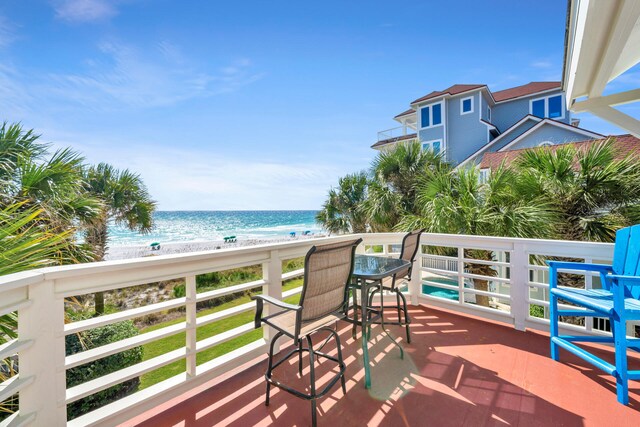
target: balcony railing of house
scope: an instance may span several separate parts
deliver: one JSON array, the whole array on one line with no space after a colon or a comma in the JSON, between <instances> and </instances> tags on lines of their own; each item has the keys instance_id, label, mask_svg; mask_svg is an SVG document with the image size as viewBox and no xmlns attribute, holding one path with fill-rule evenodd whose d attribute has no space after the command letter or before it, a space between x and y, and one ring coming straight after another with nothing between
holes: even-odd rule
<instances>
[{"instance_id":1,"label":"balcony railing of house","mask_svg":"<svg viewBox=\"0 0 640 427\"><path fill-rule=\"evenodd\" d=\"M198 363L196 356L203 351L251 331L254 323L248 323L202 339L197 338L198 328L255 309L251 302L209 314L198 316L197 304L237 292L261 287L265 294L281 299L300 293L300 287L283 292L282 281L302 275L301 270L283 274L283 261L303 256L312 245L354 238L348 235L310 240L304 240L234 249L49 268L0 277L0 314L18 312L18 338L0 347L0 359L12 357L18 361L19 373L0 385L0 402L19 393L19 411L3 421L1 425L64 425L67 421L67 405L80 399L177 361L186 360L184 372L69 421L69 425L113 425L131 418L251 360L264 355L271 330L264 328L262 338L213 359ZM581 259L587 262L610 262L614 250L611 244L434 234L423 234L418 258L420 268L415 268L406 291L412 304L422 303L510 324L517 329L548 329L547 269L541 261L549 257ZM184 280L186 296L70 323L65 323L65 298L175 279ZM65 357L65 336L98 327L173 309L183 310L185 321ZM67 388L65 377L67 370L150 342L181 333L185 335L184 346L79 385ZM260 280L205 292L197 292L196 276L206 273L261 264L263 274ZM403 233L375 233L360 235L364 240L358 252L384 256L397 256ZM605 333L606 325L594 325L589 318L583 325L564 325L576 333ZM597 276L582 275L582 284L587 288L599 286ZM478 283L489 283L483 290ZM583 273L568 271L572 276Z\"/></svg>"},{"instance_id":2,"label":"balcony railing of house","mask_svg":"<svg viewBox=\"0 0 640 427\"><path fill-rule=\"evenodd\" d=\"M378 132L377 142L390 139L399 138L404 136L408 136L410 134L415 133L415 130L405 125L406 126L401 126L381 131Z\"/></svg>"}]
</instances>

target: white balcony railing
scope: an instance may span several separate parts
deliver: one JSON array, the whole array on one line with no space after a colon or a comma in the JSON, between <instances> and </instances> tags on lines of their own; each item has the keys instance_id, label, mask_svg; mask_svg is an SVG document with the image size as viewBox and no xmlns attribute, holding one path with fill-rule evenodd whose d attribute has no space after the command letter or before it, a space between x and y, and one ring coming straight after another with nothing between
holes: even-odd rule
<instances>
[{"instance_id":1,"label":"white balcony railing","mask_svg":"<svg viewBox=\"0 0 640 427\"><path fill-rule=\"evenodd\" d=\"M381 131L378 132L377 142L390 139L397 138L409 135L411 133L415 133L415 130L405 125L406 126L401 126Z\"/></svg>"},{"instance_id":2,"label":"white balcony railing","mask_svg":"<svg viewBox=\"0 0 640 427\"><path fill-rule=\"evenodd\" d=\"M312 245L353 238L351 235L233 249L49 268L0 277L0 314L19 312L18 338L0 347L0 359L18 355L20 373L0 385L0 402L19 392L19 411L1 425L65 425L67 404L176 361L186 360L185 370L181 373L71 421L69 425L113 425L126 420L264 354L271 332L264 328L263 338L206 362L197 364L196 357L198 353L251 331L253 324L248 323L199 340L196 335L197 328L216 322L224 322L227 317L254 310L250 303L198 317L196 303L261 286L264 293L279 299L299 293L300 288L282 292L282 281L300 275L301 271L282 274L282 261L304 255ZM583 259L587 262L610 262L613 250L612 244L431 234L422 235L419 262L407 289L412 305L423 303L511 324L517 329L548 329L547 268L538 261L547 257L567 257ZM184 279L186 296L76 322L65 323L65 297L108 291L173 279ZM65 357L65 336L109 324L181 307L185 310L186 321ZM184 346L99 378L70 388L66 387L65 370L178 333L185 333ZM260 264L264 275L261 280L200 293L196 290L196 275ZM397 255L403 233L362 234L365 243L358 248L359 252L380 255ZM588 318L583 326L565 325L579 333L601 333ZM598 286L597 277L586 274L583 281L586 288ZM478 296L485 296L489 303L482 306L477 303ZM487 290L477 289L476 283L488 282ZM489 267L483 274L477 269L480 264ZM492 255L489 259L477 255L487 251Z\"/></svg>"}]
</instances>

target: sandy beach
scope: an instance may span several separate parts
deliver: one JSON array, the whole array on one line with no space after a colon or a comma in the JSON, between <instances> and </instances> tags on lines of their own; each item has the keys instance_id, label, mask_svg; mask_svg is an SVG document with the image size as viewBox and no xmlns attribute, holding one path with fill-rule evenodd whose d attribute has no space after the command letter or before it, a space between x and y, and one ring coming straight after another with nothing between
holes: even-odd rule
<instances>
[{"instance_id":1,"label":"sandy beach","mask_svg":"<svg viewBox=\"0 0 640 427\"><path fill-rule=\"evenodd\" d=\"M299 235L295 237L279 236L270 238L252 239L239 239L235 242L231 243L226 243L222 240L216 241L201 241L160 243L160 250L151 250L150 245L119 246L109 247L104 260L115 260L136 258L159 255L176 254L201 251L233 248L298 240L310 239L324 237L323 233L305 236Z\"/></svg>"}]
</instances>

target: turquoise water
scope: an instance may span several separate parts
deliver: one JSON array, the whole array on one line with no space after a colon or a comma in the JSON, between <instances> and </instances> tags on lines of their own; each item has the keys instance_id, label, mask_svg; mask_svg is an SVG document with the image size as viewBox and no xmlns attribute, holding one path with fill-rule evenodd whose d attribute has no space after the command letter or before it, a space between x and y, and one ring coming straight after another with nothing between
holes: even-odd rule
<instances>
[{"instance_id":1,"label":"turquoise water","mask_svg":"<svg viewBox=\"0 0 640 427\"><path fill-rule=\"evenodd\" d=\"M226 236L235 235L239 239L250 239L288 236L290 232L301 233L308 230L312 233L318 233L322 231L321 226L315 222L316 211L157 211L154 216L155 227L152 233L144 235L129 231L125 227L113 226L109 227L110 246L144 245L156 241L164 243L175 242L221 240Z\"/></svg>"}]
</instances>

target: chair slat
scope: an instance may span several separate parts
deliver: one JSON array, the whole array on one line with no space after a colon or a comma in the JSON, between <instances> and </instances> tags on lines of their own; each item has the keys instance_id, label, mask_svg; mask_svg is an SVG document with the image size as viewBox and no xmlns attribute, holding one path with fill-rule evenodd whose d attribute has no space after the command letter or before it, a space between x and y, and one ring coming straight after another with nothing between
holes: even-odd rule
<instances>
[{"instance_id":1,"label":"chair slat","mask_svg":"<svg viewBox=\"0 0 640 427\"><path fill-rule=\"evenodd\" d=\"M624 261L624 275L634 276L638 274L638 268L640 256L640 225L635 226L626 228L629 230L628 247L625 260ZM640 288L636 287L628 286L625 293L629 296L631 296L636 299L640 298Z\"/></svg>"}]
</instances>

